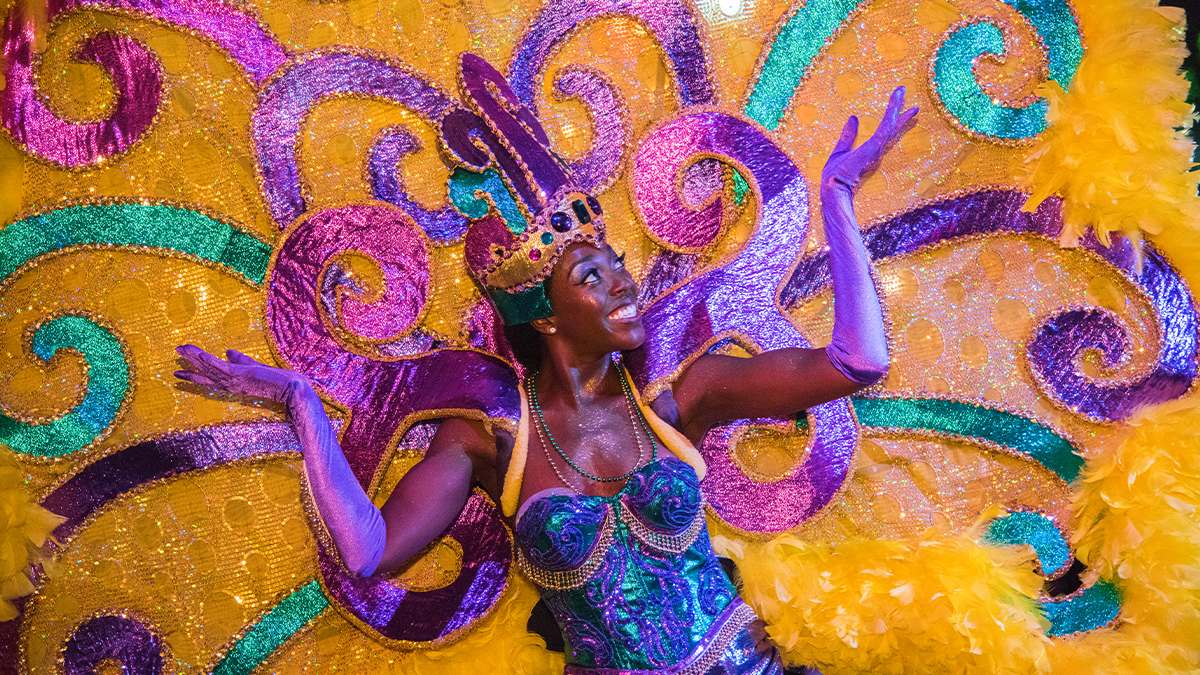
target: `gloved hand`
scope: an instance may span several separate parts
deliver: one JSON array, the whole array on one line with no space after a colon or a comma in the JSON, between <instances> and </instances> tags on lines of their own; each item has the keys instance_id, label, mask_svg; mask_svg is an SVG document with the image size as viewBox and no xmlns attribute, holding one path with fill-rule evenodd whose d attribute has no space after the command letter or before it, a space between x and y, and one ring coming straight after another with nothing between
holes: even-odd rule
<instances>
[{"instance_id":1,"label":"gloved hand","mask_svg":"<svg viewBox=\"0 0 1200 675\"><path fill-rule=\"evenodd\" d=\"M829 256L834 297L834 323L831 341L825 351L830 362L844 377L862 386L873 384L886 374L889 362L881 308L876 288L871 277L870 258L863 242L853 205L854 192L864 178L877 166L889 147L906 131L918 111L916 107L904 110L905 87L898 87L892 94L887 108L875 133L857 148L853 148L858 132L858 118L853 116L849 118L835 147L823 169L820 190L820 197Z\"/></svg>"},{"instance_id":2,"label":"gloved hand","mask_svg":"<svg viewBox=\"0 0 1200 675\"><path fill-rule=\"evenodd\" d=\"M840 137L834 149L828 158L822 172L821 191L841 186L852 192L857 189L862 179L874 170L888 150L908 129L920 109L914 107L904 110L905 87L899 86L893 92L883 116L875 132L859 147L853 148L858 132L858 116L851 116L844 126Z\"/></svg>"},{"instance_id":3,"label":"gloved hand","mask_svg":"<svg viewBox=\"0 0 1200 675\"><path fill-rule=\"evenodd\" d=\"M217 392L271 400L285 405L300 442L309 489L321 517L346 567L359 574L370 575L375 571L381 559L386 541L386 527L381 512L371 501L358 481L347 461L319 398L305 377L293 371L269 366L235 350L227 350L227 362L193 345L182 345L176 349L190 369L176 371L175 376L183 380L208 387Z\"/></svg>"},{"instance_id":4,"label":"gloved hand","mask_svg":"<svg viewBox=\"0 0 1200 675\"><path fill-rule=\"evenodd\" d=\"M187 344L177 347L176 351L190 369L174 371L177 378L209 388L217 392L286 403L288 387L298 384L307 384L306 378L293 371L269 366L235 350L227 350L227 362L194 345Z\"/></svg>"}]
</instances>

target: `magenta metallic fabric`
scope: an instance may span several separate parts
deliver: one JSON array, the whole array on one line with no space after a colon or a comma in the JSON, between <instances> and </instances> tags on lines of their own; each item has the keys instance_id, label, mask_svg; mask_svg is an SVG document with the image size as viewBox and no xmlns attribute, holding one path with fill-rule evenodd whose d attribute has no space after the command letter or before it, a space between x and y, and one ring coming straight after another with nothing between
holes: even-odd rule
<instances>
[{"instance_id":1,"label":"magenta metallic fabric","mask_svg":"<svg viewBox=\"0 0 1200 675\"><path fill-rule=\"evenodd\" d=\"M741 252L723 267L702 272L657 299L643 311L648 341L630 356L631 369L639 386L662 381L683 363L724 338L732 338L757 351L810 345L776 305L776 291L801 253L809 221L808 194L802 175L786 155L755 125L725 113L706 111L684 114L655 129L643 140L634 163L637 203L648 224L668 232L685 232L689 222L711 228L722 216L718 201L697 212L687 209L671 177L697 157L721 157L737 164L750 181L761 205L757 228ZM752 422L743 420L711 430L700 448L709 468L702 488L710 505L725 522L745 531L771 532L787 530L809 518L831 500L846 477L859 435L847 401L837 400L809 410L813 423L813 446L803 462L780 480L766 484L754 481L734 463L728 448L736 429Z\"/></svg>"},{"instance_id":2,"label":"magenta metallic fabric","mask_svg":"<svg viewBox=\"0 0 1200 675\"><path fill-rule=\"evenodd\" d=\"M157 58L145 47L131 38L108 32L99 33L84 40L76 56L79 60L95 63L105 70L116 89L116 100L110 118L89 122L74 122L61 119L50 109L37 92L35 70L37 59L33 49L33 22L21 12L23 3L17 2L4 25L5 86L0 93L0 116L6 129L17 143L39 157L66 167L82 167L127 150L149 127L158 110L162 84L162 70Z\"/></svg>"},{"instance_id":3,"label":"magenta metallic fabric","mask_svg":"<svg viewBox=\"0 0 1200 675\"><path fill-rule=\"evenodd\" d=\"M95 63L106 71L116 91L115 105L107 120L78 122L61 119L46 105L36 88L37 55L33 51L33 23L24 13L24 3L14 2L3 28L5 85L0 95L0 120L17 143L30 153L64 167L76 168L91 165L127 150L147 131L156 115L162 95L162 66L150 50L130 37L102 31L85 39L75 57L82 61ZM178 0L166 3L149 0L50 0L47 4L48 21L77 8L111 9L129 12L194 31L227 52L255 84L260 84L284 63L288 56L280 43L249 14L233 6L214 0Z\"/></svg>"}]
</instances>

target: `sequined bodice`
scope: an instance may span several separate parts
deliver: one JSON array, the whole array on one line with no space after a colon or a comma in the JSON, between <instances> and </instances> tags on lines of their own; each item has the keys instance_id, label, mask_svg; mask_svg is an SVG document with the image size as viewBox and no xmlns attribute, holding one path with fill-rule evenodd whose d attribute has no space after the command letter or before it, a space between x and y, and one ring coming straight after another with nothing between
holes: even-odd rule
<instances>
[{"instance_id":1,"label":"sequined bodice","mask_svg":"<svg viewBox=\"0 0 1200 675\"><path fill-rule=\"evenodd\" d=\"M694 649L718 616L737 594L709 544L698 477L689 465L669 455L638 469L619 493L610 497L555 494L534 497L520 515L515 529L521 570L541 589L542 597L562 628L569 663L593 667L650 669L680 662Z\"/></svg>"}]
</instances>

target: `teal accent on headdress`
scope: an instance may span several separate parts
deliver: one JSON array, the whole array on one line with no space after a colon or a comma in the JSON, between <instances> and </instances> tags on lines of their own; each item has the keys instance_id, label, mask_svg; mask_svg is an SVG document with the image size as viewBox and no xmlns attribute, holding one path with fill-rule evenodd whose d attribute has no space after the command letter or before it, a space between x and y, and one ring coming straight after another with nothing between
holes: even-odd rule
<instances>
[{"instance_id":1,"label":"teal accent on headdress","mask_svg":"<svg viewBox=\"0 0 1200 675\"><path fill-rule=\"evenodd\" d=\"M536 319L550 317L553 313L543 282L528 289L513 293L502 291L490 291L489 295L498 310L505 325L518 325L528 323Z\"/></svg>"},{"instance_id":2,"label":"teal accent on headdress","mask_svg":"<svg viewBox=\"0 0 1200 675\"><path fill-rule=\"evenodd\" d=\"M459 167L452 173L449 183L449 198L455 208L469 218L478 219L487 216L490 210L489 202L476 193L483 192L490 196L506 226L514 234L521 234L527 229L528 224L513 196L497 172L493 169L478 173Z\"/></svg>"}]
</instances>

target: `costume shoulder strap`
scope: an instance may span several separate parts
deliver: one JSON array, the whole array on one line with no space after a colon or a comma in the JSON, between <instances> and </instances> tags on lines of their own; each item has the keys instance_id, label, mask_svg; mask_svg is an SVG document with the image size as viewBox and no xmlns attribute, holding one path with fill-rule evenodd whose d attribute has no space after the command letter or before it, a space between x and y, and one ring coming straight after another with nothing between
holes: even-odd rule
<instances>
[{"instance_id":1,"label":"costume shoulder strap","mask_svg":"<svg viewBox=\"0 0 1200 675\"><path fill-rule=\"evenodd\" d=\"M525 467L527 462L529 431L529 409L527 396L523 382L518 382L518 389L520 396L520 416L510 460L504 479L501 491L501 509L505 516L511 517L516 514L521 491Z\"/></svg>"}]
</instances>

